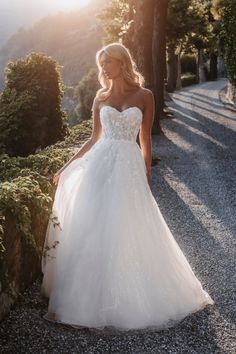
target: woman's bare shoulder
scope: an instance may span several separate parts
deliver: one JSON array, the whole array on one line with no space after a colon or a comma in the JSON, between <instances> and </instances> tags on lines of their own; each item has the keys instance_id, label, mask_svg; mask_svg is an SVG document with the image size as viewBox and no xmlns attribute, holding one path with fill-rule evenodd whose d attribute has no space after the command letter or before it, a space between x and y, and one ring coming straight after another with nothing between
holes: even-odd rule
<instances>
[{"instance_id":1,"label":"woman's bare shoulder","mask_svg":"<svg viewBox=\"0 0 236 354\"><path fill-rule=\"evenodd\" d=\"M141 89L140 87L140 94L139 98L143 103L144 108L148 107L149 106L153 105L154 101L154 97L153 93L150 89L142 87Z\"/></svg>"},{"instance_id":2,"label":"woman's bare shoulder","mask_svg":"<svg viewBox=\"0 0 236 354\"><path fill-rule=\"evenodd\" d=\"M146 105L148 101L152 101L153 97L153 92L149 89L144 87L140 87L138 92L138 96L137 96L140 101L142 101L144 105Z\"/></svg>"},{"instance_id":3,"label":"woman's bare shoulder","mask_svg":"<svg viewBox=\"0 0 236 354\"><path fill-rule=\"evenodd\" d=\"M150 89L143 87L140 88L140 93L144 99L145 98L148 97L153 96L153 93Z\"/></svg>"}]
</instances>

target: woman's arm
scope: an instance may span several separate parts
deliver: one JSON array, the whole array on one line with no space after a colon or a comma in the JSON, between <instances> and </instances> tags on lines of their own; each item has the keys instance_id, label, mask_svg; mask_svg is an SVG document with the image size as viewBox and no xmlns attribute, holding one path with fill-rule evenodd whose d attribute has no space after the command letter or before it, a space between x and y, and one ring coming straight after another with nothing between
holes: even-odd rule
<instances>
[{"instance_id":1,"label":"woman's arm","mask_svg":"<svg viewBox=\"0 0 236 354\"><path fill-rule=\"evenodd\" d=\"M83 156L86 152L90 150L90 149L96 142L100 137L102 130L99 113L98 102L95 96L93 103L92 110L92 112L93 126L91 135L89 139L82 145L77 153L72 156L72 158L54 175L59 175L72 161Z\"/></svg>"},{"instance_id":2,"label":"woman's arm","mask_svg":"<svg viewBox=\"0 0 236 354\"><path fill-rule=\"evenodd\" d=\"M152 139L151 135L153 122L154 121L155 103L153 94L151 90L147 89L146 90L144 97L145 95L145 106L144 110L142 123L140 129L140 136L139 134L140 145L143 157L145 162L148 181L150 182L151 167L152 157Z\"/></svg>"}]
</instances>

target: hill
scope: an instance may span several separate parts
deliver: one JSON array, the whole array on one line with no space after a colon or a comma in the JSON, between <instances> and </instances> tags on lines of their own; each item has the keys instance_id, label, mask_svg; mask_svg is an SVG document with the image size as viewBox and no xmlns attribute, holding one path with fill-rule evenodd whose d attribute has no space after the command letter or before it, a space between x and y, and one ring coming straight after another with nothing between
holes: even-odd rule
<instances>
[{"instance_id":1,"label":"hill","mask_svg":"<svg viewBox=\"0 0 236 354\"><path fill-rule=\"evenodd\" d=\"M103 29L95 17L107 0L101 0L92 3L88 6L75 11L67 12L60 12L55 15L48 16L35 23L32 27L26 29L22 27L12 36L0 50L0 88L3 88L4 76L4 70L7 64L10 60L14 61L19 58L25 57L29 53L33 51L42 52L51 56L62 65L61 72L64 83L68 86L76 86L80 80L87 71L92 67L96 67L95 58L96 51L101 47L104 34Z\"/></svg>"}]
</instances>

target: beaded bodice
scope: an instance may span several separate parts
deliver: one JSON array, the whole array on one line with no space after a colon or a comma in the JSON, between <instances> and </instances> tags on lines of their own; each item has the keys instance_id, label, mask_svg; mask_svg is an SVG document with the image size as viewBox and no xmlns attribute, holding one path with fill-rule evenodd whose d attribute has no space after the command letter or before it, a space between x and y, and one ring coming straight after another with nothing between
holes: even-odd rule
<instances>
[{"instance_id":1,"label":"beaded bodice","mask_svg":"<svg viewBox=\"0 0 236 354\"><path fill-rule=\"evenodd\" d=\"M100 111L100 118L103 130L102 135L103 138L114 139L120 139L132 141L136 141L137 136L142 120L143 114L140 108L136 107L137 106L130 107L126 109L121 112L115 108L111 106L103 106Z\"/></svg>"}]
</instances>

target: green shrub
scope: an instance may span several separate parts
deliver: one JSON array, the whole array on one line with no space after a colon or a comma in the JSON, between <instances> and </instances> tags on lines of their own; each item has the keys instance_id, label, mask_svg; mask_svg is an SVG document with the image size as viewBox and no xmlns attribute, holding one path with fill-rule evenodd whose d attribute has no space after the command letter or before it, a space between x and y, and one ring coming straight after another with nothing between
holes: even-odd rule
<instances>
[{"instance_id":1,"label":"green shrub","mask_svg":"<svg viewBox=\"0 0 236 354\"><path fill-rule=\"evenodd\" d=\"M63 139L68 133L68 126L66 113L61 109L61 103L64 87L60 77L59 66L53 59L41 53L35 53L33 52L24 59L19 59L15 63L9 62L5 72L6 76L5 85L0 97L0 151L11 156L26 156L36 152L37 148L43 148L58 141Z\"/></svg>"},{"instance_id":2,"label":"green shrub","mask_svg":"<svg viewBox=\"0 0 236 354\"><path fill-rule=\"evenodd\" d=\"M77 103L77 104L72 115L73 120L71 121L71 125L78 124L78 122L82 122L84 120L90 119L92 114L91 109L92 103L97 90L98 90L100 85L99 84L97 76L97 71L93 68L91 68L87 73L87 74L83 76L79 83L76 87L74 93L74 98Z\"/></svg>"},{"instance_id":3,"label":"green shrub","mask_svg":"<svg viewBox=\"0 0 236 354\"><path fill-rule=\"evenodd\" d=\"M16 223L16 227L19 232L30 245L36 248L34 237L32 233L31 226L32 219L31 212L32 209L37 210L37 213L41 215L44 222L49 218L52 201L55 188L52 184L52 176L57 171L71 158L74 153L74 149L75 145L79 145L82 141L87 140L91 134L92 124L92 120L84 122L69 129L69 134L65 140L57 143L26 157L11 157L6 154L0 155L0 248L0 252L4 251L3 237L5 230L5 218L10 212Z\"/></svg>"},{"instance_id":4,"label":"green shrub","mask_svg":"<svg viewBox=\"0 0 236 354\"><path fill-rule=\"evenodd\" d=\"M30 206L34 205L38 213L44 217L48 217L50 213L50 208L52 200L51 196L52 194L52 187L47 178L42 176L35 172L26 169L21 171L22 175L17 177L10 182L6 181L0 185L0 198L1 220L0 231L1 229L0 252L3 252L5 248L2 241L5 228L5 214L10 213L16 221L16 229L25 240L28 245L32 247L37 251L38 251L31 228L31 219Z\"/></svg>"}]
</instances>

